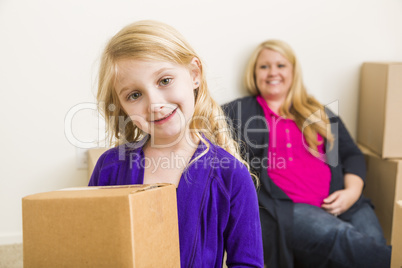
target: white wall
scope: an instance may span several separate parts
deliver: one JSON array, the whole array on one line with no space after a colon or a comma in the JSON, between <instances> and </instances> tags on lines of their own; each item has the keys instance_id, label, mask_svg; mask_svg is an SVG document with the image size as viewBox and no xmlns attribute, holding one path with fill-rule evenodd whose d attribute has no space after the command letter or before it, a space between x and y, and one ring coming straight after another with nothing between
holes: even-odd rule
<instances>
[{"instance_id":1,"label":"white wall","mask_svg":"<svg viewBox=\"0 0 402 268\"><path fill-rule=\"evenodd\" d=\"M29 194L87 184L86 170L77 169L76 148L66 139L64 122L69 110L79 103L93 102L96 89L96 74L99 55L106 41L122 27L131 22L142 19L156 19L170 24L183 33L205 61L211 89L218 102L223 103L246 94L240 83L245 63L252 49L265 39L274 38L283 39L292 45L301 61L306 84L310 92L325 104L339 100L339 112L354 137L356 130L357 110L360 64L365 61L402 61L402 0L327 0L306 0L302 1L278 0L217 1L159 0L124 1L74 0L57 1L51 0L0 0L0 112L1 116L0 203L0 244L21 242L22 226L21 198ZM73 133L78 139L89 142L97 138L97 120L95 111L87 110L76 115L72 123Z\"/></svg>"}]
</instances>

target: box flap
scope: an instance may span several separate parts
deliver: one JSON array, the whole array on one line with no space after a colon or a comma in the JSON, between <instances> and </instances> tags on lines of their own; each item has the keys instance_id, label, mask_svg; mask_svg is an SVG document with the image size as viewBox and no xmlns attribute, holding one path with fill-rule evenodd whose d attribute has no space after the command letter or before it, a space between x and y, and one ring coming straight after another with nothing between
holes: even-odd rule
<instances>
[{"instance_id":1,"label":"box flap","mask_svg":"<svg viewBox=\"0 0 402 268\"><path fill-rule=\"evenodd\" d=\"M170 186L170 185L175 186L167 183L156 183L158 184L128 185L104 186L98 186L76 187L62 189L55 191L39 193L27 196L23 198L23 200L44 199L57 199L80 198L91 198L109 196L123 196L137 193L138 192L148 191L156 188Z\"/></svg>"}]
</instances>

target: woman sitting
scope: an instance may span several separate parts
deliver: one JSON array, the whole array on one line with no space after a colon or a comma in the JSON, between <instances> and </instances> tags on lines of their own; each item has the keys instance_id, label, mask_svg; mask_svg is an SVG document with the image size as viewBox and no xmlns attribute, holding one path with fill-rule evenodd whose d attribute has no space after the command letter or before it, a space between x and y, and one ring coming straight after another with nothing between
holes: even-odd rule
<instances>
[{"instance_id":1,"label":"woman sitting","mask_svg":"<svg viewBox=\"0 0 402 268\"><path fill-rule=\"evenodd\" d=\"M246 86L252 96L236 100L224 106L227 119L235 131L240 142L244 147L244 156L255 173L259 176L261 185L258 190L261 223L263 235L265 266L270 267L293 267L295 263L302 267L390 267L391 248L387 246L380 226L369 200L362 196L366 169L363 155L351 138L341 119L307 93L302 81L300 65L291 47L282 41L270 40L259 45L251 56L246 72Z\"/></svg>"}]
</instances>

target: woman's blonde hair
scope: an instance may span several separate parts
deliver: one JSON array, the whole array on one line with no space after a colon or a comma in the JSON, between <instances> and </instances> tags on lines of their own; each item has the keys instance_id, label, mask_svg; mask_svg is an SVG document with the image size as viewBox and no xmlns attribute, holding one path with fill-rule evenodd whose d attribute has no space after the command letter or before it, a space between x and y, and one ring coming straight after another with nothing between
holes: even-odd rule
<instances>
[{"instance_id":1,"label":"woman's blonde hair","mask_svg":"<svg viewBox=\"0 0 402 268\"><path fill-rule=\"evenodd\" d=\"M250 58L245 73L245 85L248 91L254 96L260 94L257 86L255 74L256 63L260 52L264 49L269 49L279 53L287 59L293 66L293 80L284 102L279 111L280 115L294 119L298 127L302 131L311 152L315 155L317 155L317 146L321 144L317 138L317 133L319 134L328 141L331 147L334 139L329 127L329 120L323 105L318 102L313 96L308 95L302 79L301 65L297 59L295 54L291 47L286 43L280 40L269 40L262 43L255 49Z\"/></svg>"},{"instance_id":2,"label":"woman's blonde hair","mask_svg":"<svg viewBox=\"0 0 402 268\"><path fill-rule=\"evenodd\" d=\"M100 110L104 117L111 144L118 145L130 142L138 142L144 137L144 133L136 126L122 108L114 88L118 69L117 62L122 59L137 59L169 62L189 67L191 62L195 58L199 59L200 79L199 87L195 90L195 105L193 117L189 125L190 129L208 148L200 157L208 151L209 145L203 137L205 137L213 143L220 146L234 156L248 167L247 163L240 157L238 145L231 135L221 107L213 100L209 92L201 60L193 49L185 40L181 34L172 27L163 23L155 21L139 21L125 27L114 36L107 45L102 55L100 66L97 98Z\"/></svg>"}]
</instances>

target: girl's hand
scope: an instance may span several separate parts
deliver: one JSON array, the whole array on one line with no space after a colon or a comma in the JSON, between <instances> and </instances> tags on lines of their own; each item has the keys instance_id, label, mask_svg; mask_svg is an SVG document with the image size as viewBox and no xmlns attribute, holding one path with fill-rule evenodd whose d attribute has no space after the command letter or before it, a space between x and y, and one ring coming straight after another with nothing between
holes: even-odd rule
<instances>
[{"instance_id":1,"label":"girl's hand","mask_svg":"<svg viewBox=\"0 0 402 268\"><path fill-rule=\"evenodd\" d=\"M358 200L361 195L364 183L362 179L356 175L348 173L347 172L344 176L345 189L336 191L323 200L323 203L321 207L329 213L335 215L333 216L338 216L346 211Z\"/></svg>"}]
</instances>

